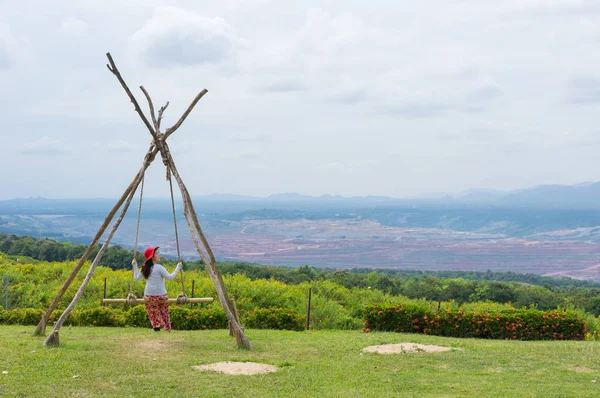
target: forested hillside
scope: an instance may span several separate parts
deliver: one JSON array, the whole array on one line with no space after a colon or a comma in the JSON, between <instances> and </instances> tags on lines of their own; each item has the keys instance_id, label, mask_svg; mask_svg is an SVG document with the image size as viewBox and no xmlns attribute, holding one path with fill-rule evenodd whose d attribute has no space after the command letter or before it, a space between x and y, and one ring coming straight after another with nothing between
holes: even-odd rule
<instances>
[{"instance_id":1,"label":"forested hillside","mask_svg":"<svg viewBox=\"0 0 600 398\"><path fill-rule=\"evenodd\" d=\"M293 268L265 266L243 263L219 263L218 267L224 275L240 275L252 280L273 280L292 285L327 281L344 288L377 291L394 296L403 296L413 299L425 299L435 301L453 301L459 304L490 301L497 303L508 303L518 308L528 307L532 306L542 310L554 309L560 306L577 308L595 315L600 315L600 289L597 283L566 278L556 279L530 274L444 271L432 272L362 269L342 270L313 268L308 266ZM24 262L29 264L33 272L38 261L62 262L57 268L63 270L60 275L64 275L66 269L73 266L87 246L58 242L48 239L39 239L0 234L0 251L6 253L13 263ZM129 269L133 253L121 247L115 246L107 249L100 264L114 270ZM185 269L203 271L204 267L200 261L184 263ZM163 263L167 266L173 266L176 260L166 259ZM10 275L9 268L5 267L4 272Z\"/></svg>"}]
</instances>

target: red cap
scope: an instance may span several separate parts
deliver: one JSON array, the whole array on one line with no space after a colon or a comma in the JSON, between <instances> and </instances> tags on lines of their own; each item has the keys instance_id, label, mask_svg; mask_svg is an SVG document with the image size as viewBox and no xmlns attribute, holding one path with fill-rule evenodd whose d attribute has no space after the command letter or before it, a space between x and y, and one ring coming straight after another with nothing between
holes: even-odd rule
<instances>
[{"instance_id":1,"label":"red cap","mask_svg":"<svg viewBox=\"0 0 600 398\"><path fill-rule=\"evenodd\" d=\"M155 247L155 248L150 247L145 250L144 255L147 261L148 260L154 257L155 251L159 249L159 247Z\"/></svg>"}]
</instances>

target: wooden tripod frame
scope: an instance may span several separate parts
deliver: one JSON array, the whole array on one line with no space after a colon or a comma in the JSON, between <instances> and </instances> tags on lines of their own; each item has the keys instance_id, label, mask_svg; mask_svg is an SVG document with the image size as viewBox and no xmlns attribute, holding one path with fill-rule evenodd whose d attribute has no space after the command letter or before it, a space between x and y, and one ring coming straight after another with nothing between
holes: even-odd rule
<instances>
[{"instance_id":1,"label":"wooden tripod frame","mask_svg":"<svg viewBox=\"0 0 600 398\"><path fill-rule=\"evenodd\" d=\"M169 103L159 109L158 118L155 113L154 106L148 93L144 87L140 87L148 102L152 121L151 125L129 88L123 79L110 54L106 53L109 63L107 67L115 75L133 104L135 109L152 136L153 140L144 158L142 166L119 200L111 210L90 245L60 289L40 321L34 333L36 335L44 334L47 321L70 285L95 247L119 208L125 203L117 220L112 227L104 243L92 263L88 272L74 298L55 324L52 333L46 338L44 345L59 346L59 331L64 322L82 295L105 250L121 222L146 171L159 152L163 162L167 169L167 175L173 175L180 189L184 207L184 215L197 250L214 284L220 302L229 321L230 327L235 337L238 347L250 349L251 345L239 323L235 315L232 302L229 298L221 275L216 265L216 260L200 226L190 195L178 172L170 152L166 139L178 129L199 101L207 92L206 88L202 90L194 99L180 118L172 127L166 129L164 134L159 130L163 114Z\"/></svg>"}]
</instances>

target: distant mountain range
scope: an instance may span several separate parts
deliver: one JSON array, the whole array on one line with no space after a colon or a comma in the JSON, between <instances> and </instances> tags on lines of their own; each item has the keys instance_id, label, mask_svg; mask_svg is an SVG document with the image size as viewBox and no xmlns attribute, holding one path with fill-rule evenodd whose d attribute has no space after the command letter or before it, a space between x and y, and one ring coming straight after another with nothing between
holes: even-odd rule
<instances>
[{"instance_id":1,"label":"distant mountain range","mask_svg":"<svg viewBox=\"0 0 600 398\"><path fill-rule=\"evenodd\" d=\"M592 183L583 183L571 186L559 185L542 185L526 189L505 192L497 191L490 191L474 192L452 199L457 202L480 204L488 204L497 206L508 207L581 208L600 208L600 182L594 182Z\"/></svg>"},{"instance_id":2,"label":"distant mountain range","mask_svg":"<svg viewBox=\"0 0 600 398\"><path fill-rule=\"evenodd\" d=\"M426 196L403 198L397 198L382 196L362 196L346 197L338 195L329 195L313 196L294 193L284 193L271 195L265 198L239 195L225 195L217 194L197 197L198 200L239 201L255 201L280 203L285 202L294 202L331 203L335 202L339 204L351 202L355 205L361 203L368 205L417 205L421 204L466 206L473 205L488 205L498 207L530 207L553 208L600 208L600 182L587 182L574 185L541 185L530 188L510 191L488 190L473 190L456 194L444 193Z\"/></svg>"},{"instance_id":3,"label":"distant mountain range","mask_svg":"<svg viewBox=\"0 0 600 398\"><path fill-rule=\"evenodd\" d=\"M510 191L486 190L473 190L454 194L444 193L419 197L397 198L382 196L360 196L346 197L338 195L329 195L313 196L295 193L284 193L274 194L267 197L260 197L229 194L216 194L196 196L192 195L194 200L219 206L232 206L245 205L250 208L277 207L286 208L299 206L350 207L404 206L415 207L427 206L460 207L479 207L486 206L506 208L521 208L600 209L600 182L587 182L574 185L541 185L530 188ZM55 208L62 203L68 207L74 199L61 199L25 198L0 201L0 214L7 211L12 212L32 208L40 209L49 206ZM114 199L75 199L75 200L88 203L94 207L99 204L114 202ZM164 200L148 198L147 203L151 205L153 200L158 204Z\"/></svg>"}]
</instances>

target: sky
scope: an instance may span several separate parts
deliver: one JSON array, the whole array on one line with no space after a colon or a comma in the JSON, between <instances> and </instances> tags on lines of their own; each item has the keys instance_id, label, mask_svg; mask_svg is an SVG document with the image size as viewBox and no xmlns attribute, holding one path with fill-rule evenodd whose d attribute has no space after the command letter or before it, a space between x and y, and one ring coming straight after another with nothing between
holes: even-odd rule
<instances>
[{"instance_id":1,"label":"sky","mask_svg":"<svg viewBox=\"0 0 600 398\"><path fill-rule=\"evenodd\" d=\"M287 192L352 196L380 195L402 197L479 189L511 190L543 184L569 184L600 180L600 50L600 2L584 0L424 1L419 2L336 0L303 1L233 0L207 1L105 0L101 2L0 0L0 87L2 199L33 197L62 198L119 197L138 170L152 138L116 79L106 67L108 51L148 116L140 84L148 90L157 108L169 100L162 127L173 125L196 95L205 87L208 91L182 126L168 141L178 169L192 196L222 193L262 196ZM157 197L169 196L162 163L159 158L148 171L145 194Z\"/></svg>"}]
</instances>

